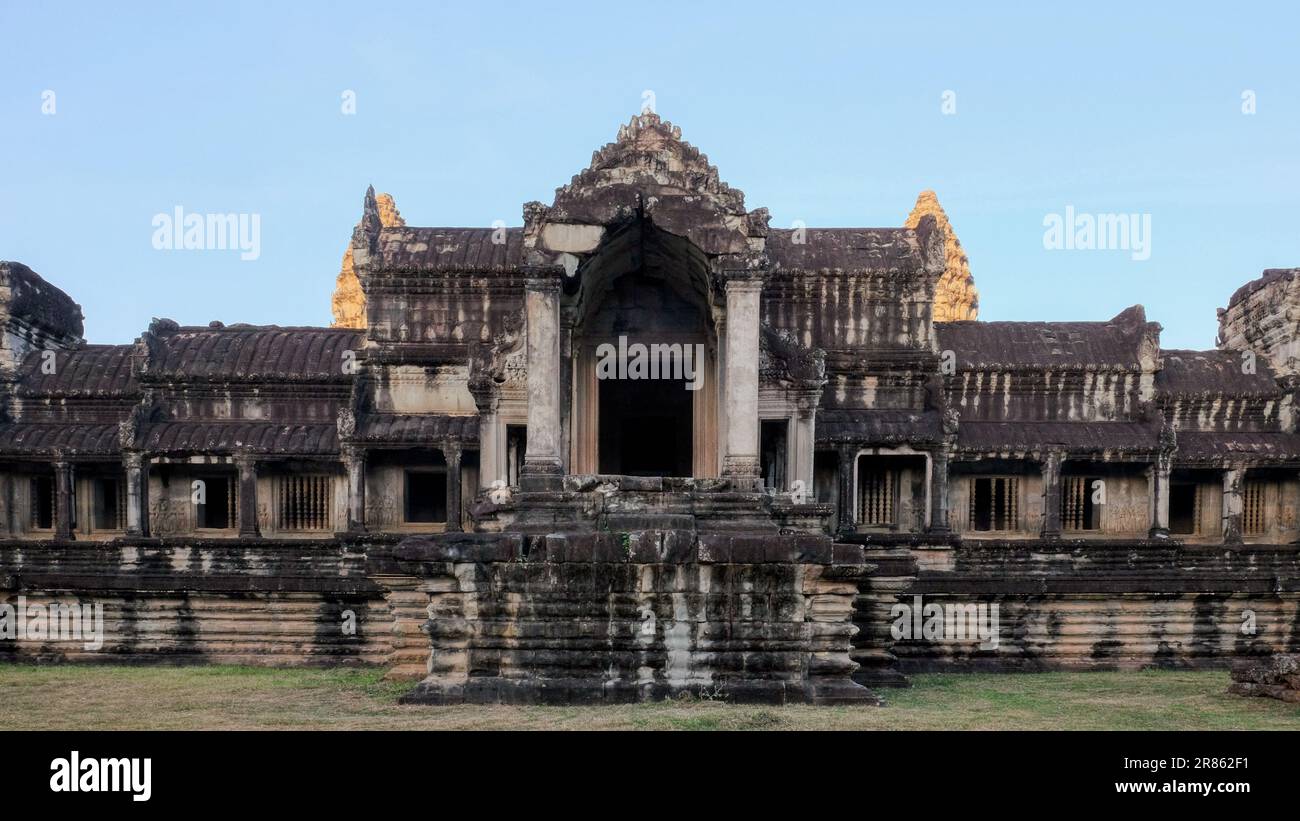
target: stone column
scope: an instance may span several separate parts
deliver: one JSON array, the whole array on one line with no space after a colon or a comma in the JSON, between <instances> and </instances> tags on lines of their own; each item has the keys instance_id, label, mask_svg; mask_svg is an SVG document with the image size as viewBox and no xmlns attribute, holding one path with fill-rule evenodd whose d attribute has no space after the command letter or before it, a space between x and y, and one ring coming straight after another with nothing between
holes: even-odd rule
<instances>
[{"instance_id":1,"label":"stone column","mask_svg":"<svg viewBox=\"0 0 1300 821\"><path fill-rule=\"evenodd\" d=\"M240 537L260 537L260 531L257 519L257 475L256 462L251 455L238 455L235 460L238 471L238 528Z\"/></svg>"},{"instance_id":2,"label":"stone column","mask_svg":"<svg viewBox=\"0 0 1300 821\"><path fill-rule=\"evenodd\" d=\"M503 460L503 443L499 442L498 428L503 426L499 425L497 414L498 400L494 398L476 402L479 412L479 491L485 491L491 488L493 481L506 478L499 465Z\"/></svg>"},{"instance_id":3,"label":"stone column","mask_svg":"<svg viewBox=\"0 0 1300 821\"><path fill-rule=\"evenodd\" d=\"M123 458L126 474L126 535L131 536L148 536L147 512L148 476L148 459L140 452L127 452Z\"/></svg>"},{"instance_id":4,"label":"stone column","mask_svg":"<svg viewBox=\"0 0 1300 821\"><path fill-rule=\"evenodd\" d=\"M1163 539L1169 537L1170 479L1172 464L1172 455L1158 454L1156 463L1151 468L1152 523L1148 536L1153 539Z\"/></svg>"},{"instance_id":5,"label":"stone column","mask_svg":"<svg viewBox=\"0 0 1300 821\"><path fill-rule=\"evenodd\" d=\"M366 452L363 448L349 447L344 449L343 456L348 482L348 505L347 528L348 532L362 532L366 531L365 494L366 472Z\"/></svg>"},{"instance_id":6,"label":"stone column","mask_svg":"<svg viewBox=\"0 0 1300 821\"><path fill-rule=\"evenodd\" d=\"M1243 512L1242 485L1245 469L1239 465L1233 465L1224 471L1223 482L1223 540L1225 544L1240 544L1243 540L1243 529L1242 516Z\"/></svg>"},{"instance_id":7,"label":"stone column","mask_svg":"<svg viewBox=\"0 0 1300 821\"><path fill-rule=\"evenodd\" d=\"M445 442L442 448L447 465L446 498L447 515L446 520L446 532L462 532L461 501L461 467L462 445L457 442Z\"/></svg>"},{"instance_id":8,"label":"stone column","mask_svg":"<svg viewBox=\"0 0 1300 821\"><path fill-rule=\"evenodd\" d=\"M760 299L762 280L748 272L738 273L733 272L725 283L727 313L724 408L727 419L726 448L722 474L733 479L738 487L755 488L760 480L758 420L758 378Z\"/></svg>"},{"instance_id":9,"label":"stone column","mask_svg":"<svg viewBox=\"0 0 1300 821\"><path fill-rule=\"evenodd\" d=\"M1051 451L1042 465L1043 511L1041 537L1045 539L1055 539L1061 536L1061 522L1060 513L1061 507L1060 484L1063 455L1060 451Z\"/></svg>"},{"instance_id":10,"label":"stone column","mask_svg":"<svg viewBox=\"0 0 1300 821\"><path fill-rule=\"evenodd\" d=\"M857 447L848 445L839 447L839 474L838 478L839 496L839 533L844 534L855 533L856 527L854 512L854 492L856 480Z\"/></svg>"},{"instance_id":11,"label":"stone column","mask_svg":"<svg viewBox=\"0 0 1300 821\"><path fill-rule=\"evenodd\" d=\"M793 427L793 458L790 473L791 484L797 479L804 483L804 501L809 502L815 500L814 483L815 420L815 403L807 404L801 401L796 410Z\"/></svg>"},{"instance_id":12,"label":"stone column","mask_svg":"<svg viewBox=\"0 0 1300 821\"><path fill-rule=\"evenodd\" d=\"M948 497L949 487L949 452L945 446L933 451L931 474L931 501L929 533L937 535L946 535L950 533L949 503Z\"/></svg>"},{"instance_id":13,"label":"stone column","mask_svg":"<svg viewBox=\"0 0 1300 821\"><path fill-rule=\"evenodd\" d=\"M54 535L57 540L71 540L75 538L73 531L73 468L71 464L65 461L58 461L54 463L55 475L55 531Z\"/></svg>"},{"instance_id":14,"label":"stone column","mask_svg":"<svg viewBox=\"0 0 1300 821\"><path fill-rule=\"evenodd\" d=\"M526 454L520 482L523 489L531 491L558 490L563 466L560 449L562 412L561 403L561 364L559 304L560 284L558 279L535 277L528 279L526 287L527 342L527 385L529 393Z\"/></svg>"}]
</instances>

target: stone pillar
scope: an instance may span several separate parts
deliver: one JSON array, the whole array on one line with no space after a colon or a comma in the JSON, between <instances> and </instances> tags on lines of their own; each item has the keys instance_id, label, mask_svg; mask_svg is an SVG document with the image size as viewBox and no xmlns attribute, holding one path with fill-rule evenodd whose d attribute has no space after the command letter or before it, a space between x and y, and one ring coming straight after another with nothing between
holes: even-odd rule
<instances>
[{"instance_id":1,"label":"stone pillar","mask_svg":"<svg viewBox=\"0 0 1300 821\"><path fill-rule=\"evenodd\" d=\"M793 441L793 458L789 476L791 481L802 481L804 486L804 501L809 502L814 500L815 404L810 405L800 402L795 413L792 435Z\"/></svg>"},{"instance_id":2,"label":"stone pillar","mask_svg":"<svg viewBox=\"0 0 1300 821\"><path fill-rule=\"evenodd\" d=\"M140 452L127 452L123 457L126 474L126 535L131 536L148 536L147 514L148 474L148 459Z\"/></svg>"},{"instance_id":3,"label":"stone pillar","mask_svg":"<svg viewBox=\"0 0 1300 821\"><path fill-rule=\"evenodd\" d=\"M448 442L443 444L442 448L447 465L446 498L446 506L447 510L446 527L447 532L462 532L461 499L461 464L462 448L459 442Z\"/></svg>"},{"instance_id":4,"label":"stone pillar","mask_svg":"<svg viewBox=\"0 0 1300 821\"><path fill-rule=\"evenodd\" d=\"M727 419L726 448L722 474L736 481L737 487L756 487L760 479L758 419L758 379L760 299L762 280L754 275L733 273L726 282L726 307L727 313L724 408Z\"/></svg>"},{"instance_id":5,"label":"stone pillar","mask_svg":"<svg viewBox=\"0 0 1300 821\"><path fill-rule=\"evenodd\" d=\"M348 532L362 532L366 530L365 494L366 472L366 452L363 448L349 447L344 449L343 455L348 481L348 505L347 528Z\"/></svg>"},{"instance_id":6,"label":"stone pillar","mask_svg":"<svg viewBox=\"0 0 1300 821\"><path fill-rule=\"evenodd\" d=\"M1043 511L1041 537L1045 539L1055 539L1061 536L1061 489L1060 484L1063 455L1060 451L1051 451L1042 465Z\"/></svg>"},{"instance_id":7,"label":"stone pillar","mask_svg":"<svg viewBox=\"0 0 1300 821\"><path fill-rule=\"evenodd\" d=\"M479 403L479 439L480 443L479 460L479 490L485 491L491 488L494 481L507 479L499 464L503 462L504 443L498 441L504 434L497 429L505 427L498 424L497 409L498 401L494 399Z\"/></svg>"},{"instance_id":8,"label":"stone pillar","mask_svg":"<svg viewBox=\"0 0 1300 821\"><path fill-rule=\"evenodd\" d=\"M1172 464L1172 455L1159 454L1156 462L1151 469L1151 518L1152 523L1148 536L1153 539L1169 538L1170 479Z\"/></svg>"},{"instance_id":9,"label":"stone pillar","mask_svg":"<svg viewBox=\"0 0 1300 821\"><path fill-rule=\"evenodd\" d=\"M1223 482L1223 540L1225 544L1240 544L1243 540L1243 529L1242 516L1243 512L1242 485L1245 470L1239 465L1233 465L1224 471Z\"/></svg>"},{"instance_id":10,"label":"stone pillar","mask_svg":"<svg viewBox=\"0 0 1300 821\"><path fill-rule=\"evenodd\" d=\"M58 461L54 463L55 475L55 531L54 535L57 540L74 540L73 525L73 468L71 464L65 461Z\"/></svg>"},{"instance_id":11,"label":"stone pillar","mask_svg":"<svg viewBox=\"0 0 1300 821\"><path fill-rule=\"evenodd\" d=\"M240 537L257 537L261 535L257 519L257 474L256 463L251 455L236 456L235 461L238 471L238 528Z\"/></svg>"},{"instance_id":12,"label":"stone pillar","mask_svg":"<svg viewBox=\"0 0 1300 821\"><path fill-rule=\"evenodd\" d=\"M839 474L838 478L839 496L839 533L844 534L855 533L856 527L854 512L854 492L856 481L857 448L853 446L840 446L839 453Z\"/></svg>"},{"instance_id":13,"label":"stone pillar","mask_svg":"<svg viewBox=\"0 0 1300 821\"><path fill-rule=\"evenodd\" d=\"M937 535L946 535L950 533L949 503L948 497L949 486L949 452L944 446L933 452L931 469L930 520L929 533Z\"/></svg>"},{"instance_id":14,"label":"stone pillar","mask_svg":"<svg viewBox=\"0 0 1300 821\"><path fill-rule=\"evenodd\" d=\"M559 313L560 284L557 278L529 278L526 287L527 341L527 387L529 392L526 454L520 482L524 490L558 490L563 470L560 446L562 433L560 320Z\"/></svg>"}]
</instances>

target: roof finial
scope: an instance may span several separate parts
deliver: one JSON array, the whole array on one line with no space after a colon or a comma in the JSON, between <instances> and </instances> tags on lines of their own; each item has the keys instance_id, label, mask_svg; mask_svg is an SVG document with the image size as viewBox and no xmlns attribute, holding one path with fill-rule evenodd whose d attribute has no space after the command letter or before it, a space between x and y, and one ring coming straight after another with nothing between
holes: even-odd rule
<instances>
[{"instance_id":1,"label":"roof finial","mask_svg":"<svg viewBox=\"0 0 1300 821\"><path fill-rule=\"evenodd\" d=\"M354 230L352 242L353 247L360 247L371 249L377 244L379 233L382 227L377 200L374 187L370 185L367 189L363 205L363 216Z\"/></svg>"}]
</instances>

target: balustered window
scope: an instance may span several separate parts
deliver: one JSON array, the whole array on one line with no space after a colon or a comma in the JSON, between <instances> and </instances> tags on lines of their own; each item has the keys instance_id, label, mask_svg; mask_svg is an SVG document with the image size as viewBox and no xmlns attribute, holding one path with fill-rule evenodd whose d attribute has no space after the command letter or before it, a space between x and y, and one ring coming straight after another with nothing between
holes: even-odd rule
<instances>
[{"instance_id":1,"label":"balustered window","mask_svg":"<svg viewBox=\"0 0 1300 821\"><path fill-rule=\"evenodd\" d=\"M1100 518L1100 506L1093 502L1093 493L1099 478L1095 477L1067 476L1062 478L1061 515L1062 529L1067 530L1099 530Z\"/></svg>"},{"instance_id":2,"label":"balustered window","mask_svg":"<svg viewBox=\"0 0 1300 821\"><path fill-rule=\"evenodd\" d=\"M90 480L91 516L92 528L96 530L126 530L126 510L124 482L117 478L109 477L97 477Z\"/></svg>"},{"instance_id":3,"label":"balustered window","mask_svg":"<svg viewBox=\"0 0 1300 821\"><path fill-rule=\"evenodd\" d=\"M1242 482L1242 530L1245 535L1261 535L1266 531L1265 503L1265 491L1267 483L1262 481L1248 481Z\"/></svg>"},{"instance_id":4,"label":"balustered window","mask_svg":"<svg viewBox=\"0 0 1300 821\"><path fill-rule=\"evenodd\" d=\"M283 475L277 479L276 502L277 517L276 528L283 531L323 531L332 529L333 489L332 475L324 474Z\"/></svg>"},{"instance_id":5,"label":"balustered window","mask_svg":"<svg viewBox=\"0 0 1300 821\"><path fill-rule=\"evenodd\" d=\"M1019 482L1017 477L977 477L971 479L969 491L969 522L971 531L1009 531L1018 529L1019 515Z\"/></svg>"},{"instance_id":6,"label":"balustered window","mask_svg":"<svg viewBox=\"0 0 1300 821\"><path fill-rule=\"evenodd\" d=\"M893 526L896 522L896 511L898 491L898 472L894 470L865 467L859 471L858 482L858 498L857 523L866 526Z\"/></svg>"}]
</instances>

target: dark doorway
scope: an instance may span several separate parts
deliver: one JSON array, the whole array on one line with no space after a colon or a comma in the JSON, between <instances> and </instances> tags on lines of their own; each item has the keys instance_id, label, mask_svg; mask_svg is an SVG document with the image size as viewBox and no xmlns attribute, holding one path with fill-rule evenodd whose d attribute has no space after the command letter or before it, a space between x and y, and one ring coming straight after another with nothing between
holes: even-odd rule
<instances>
[{"instance_id":1,"label":"dark doorway","mask_svg":"<svg viewBox=\"0 0 1300 821\"><path fill-rule=\"evenodd\" d=\"M766 487L781 492L788 490L786 457L787 453L789 421L785 419L760 421L760 470Z\"/></svg>"},{"instance_id":2,"label":"dark doorway","mask_svg":"<svg viewBox=\"0 0 1300 821\"><path fill-rule=\"evenodd\" d=\"M601 473L643 476L690 476L692 467L692 409L694 392L688 390L684 380L660 379L608 379L599 381L600 418L599 423L599 468Z\"/></svg>"},{"instance_id":3,"label":"dark doorway","mask_svg":"<svg viewBox=\"0 0 1300 821\"><path fill-rule=\"evenodd\" d=\"M430 523L447 521L447 495L446 473L442 471L410 470L405 473L405 521L409 523Z\"/></svg>"},{"instance_id":4,"label":"dark doorway","mask_svg":"<svg viewBox=\"0 0 1300 821\"><path fill-rule=\"evenodd\" d=\"M1198 524L1199 512L1198 485L1190 483L1176 483L1171 485L1169 507L1169 529L1171 533L1182 535L1196 535L1199 529Z\"/></svg>"}]
</instances>

